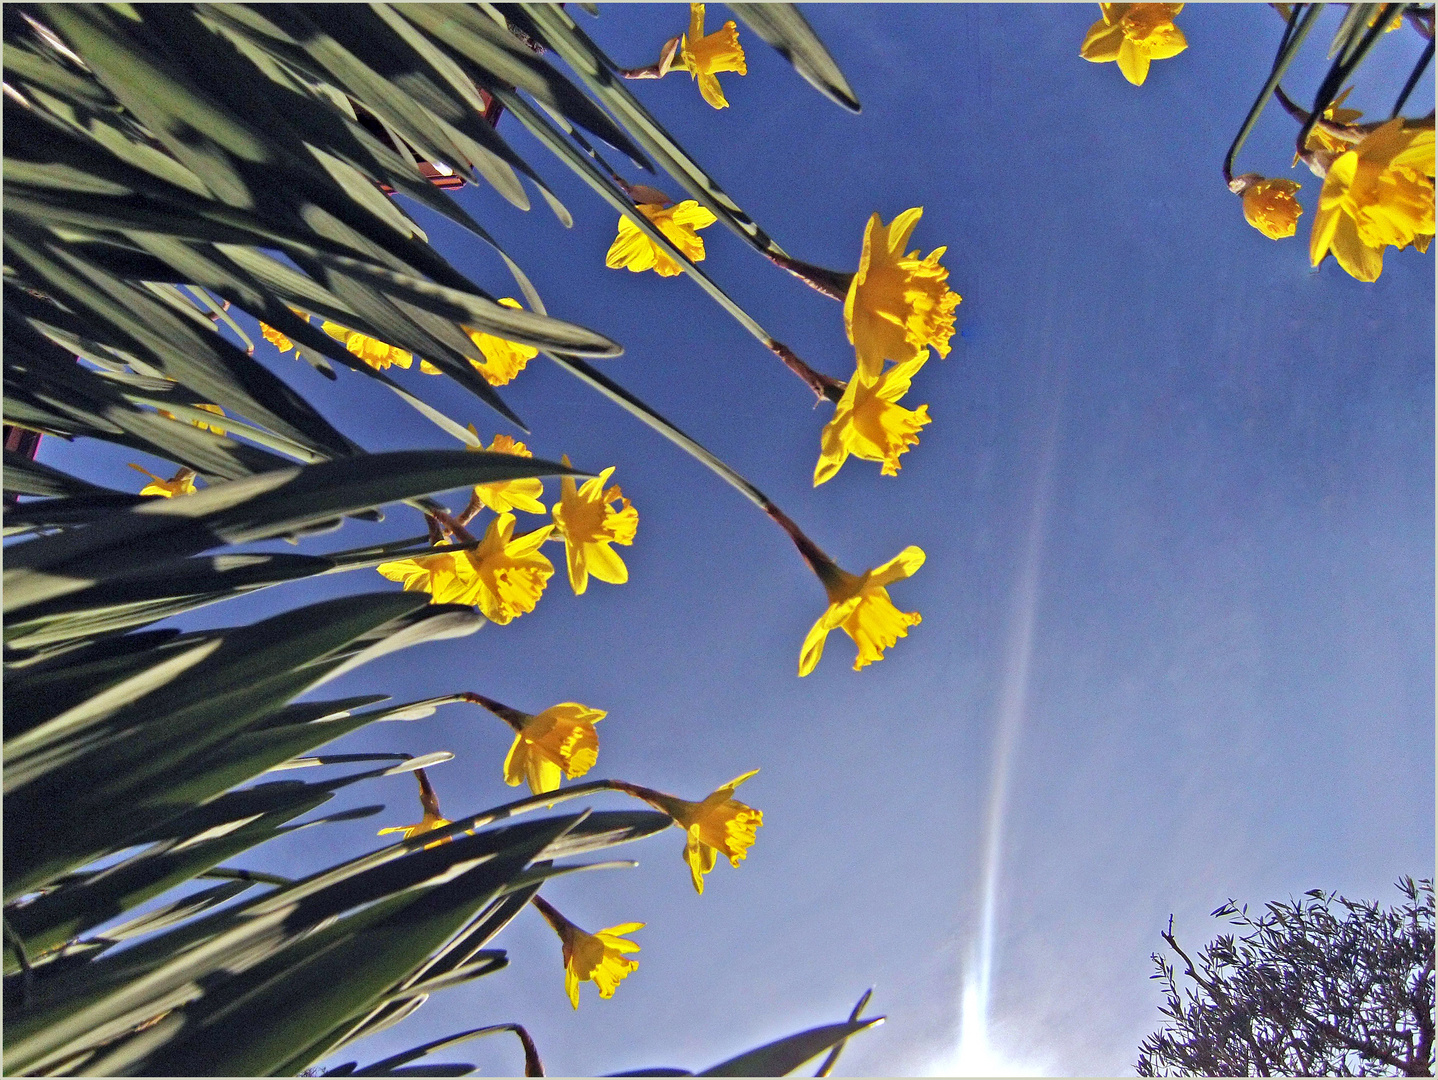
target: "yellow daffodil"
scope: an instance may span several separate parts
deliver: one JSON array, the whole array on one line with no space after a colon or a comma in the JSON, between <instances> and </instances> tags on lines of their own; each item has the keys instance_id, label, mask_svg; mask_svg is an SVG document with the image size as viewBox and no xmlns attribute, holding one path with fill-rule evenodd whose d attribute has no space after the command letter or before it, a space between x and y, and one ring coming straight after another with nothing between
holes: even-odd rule
<instances>
[{"instance_id":1,"label":"yellow daffodil","mask_svg":"<svg viewBox=\"0 0 1438 1080\"><path fill-rule=\"evenodd\" d=\"M354 354L369 366L377 370L382 370L394 365L408 370L413 361L412 354L326 319L320 327L323 332L344 344L349 352Z\"/></svg>"},{"instance_id":2,"label":"yellow daffodil","mask_svg":"<svg viewBox=\"0 0 1438 1080\"><path fill-rule=\"evenodd\" d=\"M586 774L597 762L598 740L594 725L607 715L604 711L593 709L575 702L566 702L551 707L534 716L509 709L502 716L517 733L504 764L505 782L514 787L527 778L532 793L539 794L559 789L562 774L572 780Z\"/></svg>"},{"instance_id":3,"label":"yellow daffodil","mask_svg":"<svg viewBox=\"0 0 1438 1080\"><path fill-rule=\"evenodd\" d=\"M458 564L456 554L441 553L379 564L375 570L385 577L402 583L405 591L430 592L433 603L461 602L457 598L467 592L470 578L468 564Z\"/></svg>"},{"instance_id":4,"label":"yellow daffodil","mask_svg":"<svg viewBox=\"0 0 1438 1080\"><path fill-rule=\"evenodd\" d=\"M704 242L695 231L711 225L717 220L714 214L692 199L670 206L646 203L637 204L637 210L650 220L691 262L703 261L705 257ZM626 268L634 273L652 269L661 276L675 276L682 272L680 265L653 243L627 216L619 221L618 233L606 256L606 266L611 269Z\"/></svg>"},{"instance_id":5,"label":"yellow daffodil","mask_svg":"<svg viewBox=\"0 0 1438 1080\"><path fill-rule=\"evenodd\" d=\"M522 344L509 341L481 331L466 328L470 338L486 358L483 364L471 360L470 362L489 384L501 387L513 380L538 353L538 349ZM522 311L522 305L511 297L499 298L498 304Z\"/></svg>"},{"instance_id":6,"label":"yellow daffodil","mask_svg":"<svg viewBox=\"0 0 1438 1080\"><path fill-rule=\"evenodd\" d=\"M1310 246L1311 263L1317 267L1330 250L1347 273L1362 281L1375 281L1381 273L1384 247L1414 245L1423 251L1434 232L1434 127L1412 126L1395 117L1368 135L1355 147L1337 157L1328 168L1314 220Z\"/></svg>"},{"instance_id":7,"label":"yellow daffodil","mask_svg":"<svg viewBox=\"0 0 1438 1080\"><path fill-rule=\"evenodd\" d=\"M474 495L486 506L498 513L516 509L535 514L544 514L546 509L540 498L543 494L543 484L540 479L531 477L474 486ZM497 434L489 447L468 447L472 450L478 449L533 458L532 454L525 444L502 434ZM477 431L472 423L468 429L477 436Z\"/></svg>"},{"instance_id":8,"label":"yellow daffodil","mask_svg":"<svg viewBox=\"0 0 1438 1080\"><path fill-rule=\"evenodd\" d=\"M810 673L821 659L828 634L836 628L841 629L854 641L858 650L853 670L860 670L869 663L883 659L884 650L896 644L899 638L907 636L908 628L921 622L921 614L900 612L890 599L886 586L910 576L922 566L926 557L922 549L911 545L893 559L859 576L849 574L830 562L819 571L829 599L829 607L810 630L802 646L799 671L801 677Z\"/></svg>"},{"instance_id":9,"label":"yellow daffodil","mask_svg":"<svg viewBox=\"0 0 1438 1080\"><path fill-rule=\"evenodd\" d=\"M227 432L223 427L192 419L191 424L199 429L212 431L214 434L224 436ZM194 407L223 417L225 414L222 408L214 404L198 403ZM159 410L159 415L174 420L178 419L174 414L166 410Z\"/></svg>"},{"instance_id":10,"label":"yellow daffodil","mask_svg":"<svg viewBox=\"0 0 1438 1080\"><path fill-rule=\"evenodd\" d=\"M670 816L678 827L686 831L687 841L682 856L689 866L695 890L702 895L704 888L704 875L712 871L720 854L725 855L736 869L745 858L747 850L755 841L757 828L763 825L763 813L732 798L736 788L757 773L757 768L737 777L699 802L692 802L636 785L615 781L614 786L649 803Z\"/></svg>"},{"instance_id":11,"label":"yellow daffodil","mask_svg":"<svg viewBox=\"0 0 1438 1080\"><path fill-rule=\"evenodd\" d=\"M443 817L441 813L438 798L423 769L416 769L415 774L419 784L420 800L423 812L421 821L411 825L387 827L379 830L376 835L383 835L395 833L401 834L400 839L407 839L412 836L430 832L451 824L450 820ZM424 846L426 850L452 841L453 837L446 837Z\"/></svg>"},{"instance_id":12,"label":"yellow daffodil","mask_svg":"<svg viewBox=\"0 0 1438 1080\"><path fill-rule=\"evenodd\" d=\"M1151 60L1171 58L1187 48L1186 37L1172 22L1184 5L1180 3L1099 4L1103 17L1089 28L1081 47L1081 57L1092 62L1101 63L1116 61L1125 78L1135 86L1145 82Z\"/></svg>"},{"instance_id":13,"label":"yellow daffodil","mask_svg":"<svg viewBox=\"0 0 1438 1080\"><path fill-rule=\"evenodd\" d=\"M679 55L679 65L688 70L698 83L701 95L715 109L726 108L728 104L715 73L722 72L734 72L740 75L747 74L745 54L738 40L736 22L728 21L717 32L704 36L705 5L690 3L691 17L689 31L682 39Z\"/></svg>"},{"instance_id":14,"label":"yellow daffodil","mask_svg":"<svg viewBox=\"0 0 1438 1080\"><path fill-rule=\"evenodd\" d=\"M619 984L638 967L638 961L627 958L625 954L640 951L640 946L620 935L631 934L643 928L645 923L625 923L590 934L571 922L536 894L531 901L539 909L561 940L566 990L574 1008L578 1009L580 981L594 981L601 998L611 998Z\"/></svg>"},{"instance_id":15,"label":"yellow daffodil","mask_svg":"<svg viewBox=\"0 0 1438 1080\"><path fill-rule=\"evenodd\" d=\"M534 609L554 571L553 564L538 550L554 529L552 524L517 537L513 536L515 516L505 512L492 520L479 546L455 556L457 565L461 567L461 579L467 577L464 591L455 602L477 605L483 614L493 622L503 625Z\"/></svg>"},{"instance_id":16,"label":"yellow daffodil","mask_svg":"<svg viewBox=\"0 0 1438 1080\"><path fill-rule=\"evenodd\" d=\"M141 472L151 478L151 482L140 490L139 495L159 496L167 498L194 493L196 472L192 469L182 467L170 480L166 480L150 472L137 464L129 463L129 467Z\"/></svg>"},{"instance_id":17,"label":"yellow daffodil","mask_svg":"<svg viewBox=\"0 0 1438 1080\"><path fill-rule=\"evenodd\" d=\"M381 564L375 569L388 579L402 582L405 590L430 592L433 603L454 603L477 606L490 621L503 625L534 609L553 571L553 564L538 550L554 529L552 524L513 538L515 516L506 512L493 519L478 547L457 553L446 552Z\"/></svg>"},{"instance_id":18,"label":"yellow daffodil","mask_svg":"<svg viewBox=\"0 0 1438 1080\"><path fill-rule=\"evenodd\" d=\"M1300 187L1297 182L1281 178L1264 178L1256 174L1247 174L1235 181L1244 185L1241 189L1244 216L1248 223L1269 238L1277 240L1295 235L1297 220L1303 211L1295 196Z\"/></svg>"},{"instance_id":19,"label":"yellow daffodil","mask_svg":"<svg viewBox=\"0 0 1438 1080\"><path fill-rule=\"evenodd\" d=\"M1315 124L1305 141L1305 150L1340 154L1349 150L1364 137L1361 131L1354 131L1346 138ZM1362 111L1341 107L1354 88L1350 86L1341 92L1322 113L1322 119L1335 124L1347 126L1356 124L1362 116ZM1295 165L1298 159L1295 155Z\"/></svg>"},{"instance_id":20,"label":"yellow daffodil","mask_svg":"<svg viewBox=\"0 0 1438 1080\"><path fill-rule=\"evenodd\" d=\"M871 382L880 376L885 358L901 363L916 359L928 345L947 357L955 323L954 310L962 298L947 288L948 272L938 261L947 248L937 248L921 261L917 250L905 256L904 249L924 210L920 207L906 210L885 226L876 212L866 225L858 271L853 277L845 299L844 316L847 335L856 348L859 376Z\"/></svg>"},{"instance_id":21,"label":"yellow daffodil","mask_svg":"<svg viewBox=\"0 0 1438 1080\"><path fill-rule=\"evenodd\" d=\"M615 470L611 466L577 489L572 476L561 477L561 502L551 507L554 523L565 543L569 577L573 592L578 596L586 591L589 575L612 585L628 581L628 568L610 544L631 545L637 530L638 513L617 485L605 490L604 485ZM568 466L569 460L566 454L561 461ZM623 504L618 510L613 507L615 503Z\"/></svg>"},{"instance_id":22,"label":"yellow daffodil","mask_svg":"<svg viewBox=\"0 0 1438 1080\"><path fill-rule=\"evenodd\" d=\"M259 323L262 336L266 341L274 345L282 355L294 347L293 341L279 331L263 322Z\"/></svg>"},{"instance_id":23,"label":"yellow daffodil","mask_svg":"<svg viewBox=\"0 0 1438 1080\"><path fill-rule=\"evenodd\" d=\"M821 454L814 473L815 487L832 478L851 454L866 460L882 462L881 475L898 475L900 455L919 442L918 430L930 422L926 404L912 411L895 404L910 388L912 378L928 359L928 353L925 349L915 358L890 368L872 382L865 382L856 371L837 405L834 417L824 428L821 437Z\"/></svg>"}]
</instances>

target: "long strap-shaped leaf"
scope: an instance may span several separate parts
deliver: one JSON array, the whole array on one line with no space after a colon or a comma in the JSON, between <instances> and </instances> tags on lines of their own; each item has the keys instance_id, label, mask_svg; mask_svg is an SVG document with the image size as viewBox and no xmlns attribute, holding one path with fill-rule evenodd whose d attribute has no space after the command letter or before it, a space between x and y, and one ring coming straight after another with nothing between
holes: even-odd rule
<instances>
[{"instance_id":1,"label":"long strap-shaped leaf","mask_svg":"<svg viewBox=\"0 0 1438 1080\"><path fill-rule=\"evenodd\" d=\"M834 60L795 5L784 3L730 3L729 7L753 31L788 60L802 77L832 101L857 115L861 110L860 102Z\"/></svg>"},{"instance_id":2,"label":"long strap-shaped leaf","mask_svg":"<svg viewBox=\"0 0 1438 1080\"><path fill-rule=\"evenodd\" d=\"M562 8L553 5L523 4L517 5L537 31L542 41L569 64L587 88L630 130L643 148L697 201L762 254L787 255L693 159L633 95L611 61Z\"/></svg>"}]
</instances>

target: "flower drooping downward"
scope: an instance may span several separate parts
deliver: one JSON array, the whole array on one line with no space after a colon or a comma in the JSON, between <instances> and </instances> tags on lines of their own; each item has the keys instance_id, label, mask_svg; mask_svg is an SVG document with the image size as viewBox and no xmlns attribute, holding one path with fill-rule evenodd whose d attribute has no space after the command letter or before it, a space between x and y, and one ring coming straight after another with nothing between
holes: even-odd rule
<instances>
[{"instance_id":1,"label":"flower drooping downward","mask_svg":"<svg viewBox=\"0 0 1438 1080\"><path fill-rule=\"evenodd\" d=\"M851 454L866 460L882 462L881 475L898 475L900 455L919 442L918 430L930 422L926 404L912 411L895 404L910 388L912 378L928 359L928 353L925 349L915 358L890 368L872 382L865 382L857 372L848 384L832 418L821 433L821 454L814 473L814 485L818 486L832 478Z\"/></svg>"},{"instance_id":2,"label":"flower drooping downward","mask_svg":"<svg viewBox=\"0 0 1438 1080\"><path fill-rule=\"evenodd\" d=\"M647 203L638 204L636 209L652 222L691 262L703 261L705 257L704 242L695 231L712 225L717 219L714 214L692 199L670 206ZM606 256L606 266L611 269L626 268L634 273L652 269L661 276L676 276L682 272L680 265L643 233L627 216L620 219L617 235Z\"/></svg>"},{"instance_id":3,"label":"flower drooping downward","mask_svg":"<svg viewBox=\"0 0 1438 1080\"><path fill-rule=\"evenodd\" d=\"M589 575L612 585L628 581L628 568L610 544L632 545L637 530L638 513L617 485L605 490L604 485L615 470L612 466L577 488L572 476L561 477L561 501L552 507L553 520L565 542L570 584L574 593L578 596L586 591ZM566 465L571 464L566 454L561 460ZM614 509L615 502L623 504L618 510Z\"/></svg>"},{"instance_id":4,"label":"flower drooping downward","mask_svg":"<svg viewBox=\"0 0 1438 1080\"><path fill-rule=\"evenodd\" d=\"M1435 138L1433 125L1411 126L1399 117L1382 124L1354 148L1339 155L1328 168L1313 225L1310 246L1311 263L1317 267L1330 250L1347 273L1362 281L1374 282L1381 274L1384 247L1393 246L1401 249L1412 244L1424 252L1434 233Z\"/></svg>"},{"instance_id":5,"label":"flower drooping downward","mask_svg":"<svg viewBox=\"0 0 1438 1080\"><path fill-rule=\"evenodd\" d=\"M571 922L537 894L531 900L561 939L566 991L574 1008L578 1009L580 981L594 981L601 998L611 998L619 984L638 967L638 961L626 958L625 954L640 951L640 946L619 935L631 934L644 927L645 923L625 923L590 934Z\"/></svg>"},{"instance_id":6,"label":"flower drooping downward","mask_svg":"<svg viewBox=\"0 0 1438 1080\"><path fill-rule=\"evenodd\" d=\"M1187 48L1186 37L1172 22L1183 8L1183 3L1101 3L1102 18L1090 27L1081 46L1080 57L1092 62L1103 63L1116 61L1125 78L1134 85L1140 85L1146 80L1151 60L1171 58Z\"/></svg>"},{"instance_id":7,"label":"flower drooping downward","mask_svg":"<svg viewBox=\"0 0 1438 1080\"><path fill-rule=\"evenodd\" d=\"M597 761L598 740L594 725L606 716L606 712L574 702L564 702L533 715L510 708L475 693L470 698L500 717L517 733L504 764L505 782L516 787L526 778L533 794L541 794L559 789L562 774L573 780L587 773Z\"/></svg>"},{"instance_id":8,"label":"flower drooping downward","mask_svg":"<svg viewBox=\"0 0 1438 1080\"><path fill-rule=\"evenodd\" d=\"M543 494L543 482L536 476L476 485L473 490L475 496L486 506L498 513L516 509L530 513L543 514L546 509L540 498ZM503 453L532 458L532 454L525 444L502 434L497 434L490 446L476 448L471 445L470 450L481 449L491 452ZM469 430L477 436L477 431L471 423Z\"/></svg>"},{"instance_id":9,"label":"flower drooping downward","mask_svg":"<svg viewBox=\"0 0 1438 1080\"><path fill-rule=\"evenodd\" d=\"M688 70L697 81L702 97L715 109L727 108L728 104L715 72L734 72L740 75L747 74L745 55L739 41L735 22L729 21L711 35L704 36L705 5L690 3L691 18L689 30L680 44L679 65Z\"/></svg>"},{"instance_id":10,"label":"flower drooping downward","mask_svg":"<svg viewBox=\"0 0 1438 1080\"><path fill-rule=\"evenodd\" d=\"M921 261L917 251L904 255L904 249L924 210L919 206L901 213L886 226L875 212L866 227L858 270L849 286L844 309L846 331L856 350L859 376L871 382L880 376L885 358L901 363L913 360L932 345L941 357L948 355L954 328L954 310L962 298L947 288L948 272L938 261L947 249L940 246Z\"/></svg>"},{"instance_id":11,"label":"flower drooping downward","mask_svg":"<svg viewBox=\"0 0 1438 1080\"><path fill-rule=\"evenodd\" d=\"M1277 240L1295 235L1297 220L1303 211L1295 196L1300 187L1296 182L1282 178L1264 178L1256 174L1245 174L1234 181L1241 191L1244 215L1249 224L1269 238Z\"/></svg>"},{"instance_id":12,"label":"flower drooping downward","mask_svg":"<svg viewBox=\"0 0 1438 1080\"><path fill-rule=\"evenodd\" d=\"M193 469L181 468L170 480L166 480L152 473L137 464L129 463L129 467L141 472L151 478L151 482L140 490L139 495L159 496L167 498L194 493L196 473Z\"/></svg>"},{"instance_id":13,"label":"flower drooping downward","mask_svg":"<svg viewBox=\"0 0 1438 1080\"><path fill-rule=\"evenodd\" d=\"M508 340L477 330L466 328L468 335L486 359L483 365L471 359L470 362L491 386L503 386L513 380L538 353L536 348ZM497 303L513 309L522 310L522 305L512 298L502 296Z\"/></svg>"},{"instance_id":14,"label":"flower drooping downward","mask_svg":"<svg viewBox=\"0 0 1438 1080\"><path fill-rule=\"evenodd\" d=\"M379 830L376 835L399 833L402 839L436 830L452 823L442 816L437 795L426 775L424 769L415 769L415 775L419 784L419 794L423 813L421 821L411 825L387 827ZM424 846L426 849L450 842L453 838L447 837Z\"/></svg>"},{"instance_id":15,"label":"flower drooping downward","mask_svg":"<svg viewBox=\"0 0 1438 1080\"><path fill-rule=\"evenodd\" d=\"M724 855L736 869L745 858L747 850L755 841L757 828L763 826L763 813L732 798L736 788L757 773L757 769L743 774L716 790L700 802L692 802L639 786L615 782L615 786L646 801L671 817L688 835L683 857L689 866L695 890L702 895L704 888L704 875L712 871L720 854Z\"/></svg>"},{"instance_id":16,"label":"flower drooping downward","mask_svg":"<svg viewBox=\"0 0 1438 1080\"><path fill-rule=\"evenodd\" d=\"M922 549L911 545L894 558L860 576L851 575L831 562L814 564L829 597L829 607L807 634L801 650L798 675L805 676L813 670L822 656L827 636L834 629L843 629L859 648L853 670L860 670L869 663L883 659L884 650L896 644L899 638L907 636L908 628L921 622L921 614L900 612L890 598L886 587L896 581L909 577L923 565L926 557Z\"/></svg>"}]
</instances>

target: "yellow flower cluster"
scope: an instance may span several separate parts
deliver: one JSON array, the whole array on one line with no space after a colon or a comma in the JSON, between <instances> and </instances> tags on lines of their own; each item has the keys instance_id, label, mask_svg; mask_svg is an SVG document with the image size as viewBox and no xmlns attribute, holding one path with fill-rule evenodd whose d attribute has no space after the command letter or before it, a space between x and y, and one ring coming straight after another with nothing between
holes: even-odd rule
<instances>
[{"instance_id":1,"label":"yellow flower cluster","mask_svg":"<svg viewBox=\"0 0 1438 1080\"><path fill-rule=\"evenodd\" d=\"M470 327L463 328L484 358L483 362L470 359L471 364L487 382L494 386L502 386L512 381L539 352L533 347L501 338ZM322 320L320 329L329 336L345 345L347 350L376 371L394 366L409 370L414 359L411 353L329 320ZM264 339L275 346L282 355L296 346L290 338L262 321L259 328ZM421 358L420 369L424 374L442 375L442 369ZM500 297L498 304L521 311L523 306L512 297ZM309 322L310 316L293 308L299 316Z\"/></svg>"}]
</instances>

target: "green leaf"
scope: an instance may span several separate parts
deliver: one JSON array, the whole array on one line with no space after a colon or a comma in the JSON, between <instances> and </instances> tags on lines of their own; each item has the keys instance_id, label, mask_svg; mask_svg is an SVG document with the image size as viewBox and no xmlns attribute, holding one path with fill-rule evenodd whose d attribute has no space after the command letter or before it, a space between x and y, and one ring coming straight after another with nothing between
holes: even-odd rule
<instances>
[{"instance_id":1,"label":"green leaf","mask_svg":"<svg viewBox=\"0 0 1438 1080\"><path fill-rule=\"evenodd\" d=\"M460 487L523 477L582 473L569 467L538 459L476 451L399 451L288 469L216 485L188 496L150 503L80 531L17 545L8 548L3 589L7 613L78 590L162 558L182 557L217 545L265 540L338 515Z\"/></svg>"},{"instance_id":2,"label":"green leaf","mask_svg":"<svg viewBox=\"0 0 1438 1080\"><path fill-rule=\"evenodd\" d=\"M787 59L802 77L832 101L857 114L862 110L859 101L834 60L795 5L784 3L733 3L728 6L754 32Z\"/></svg>"},{"instance_id":3,"label":"green leaf","mask_svg":"<svg viewBox=\"0 0 1438 1080\"><path fill-rule=\"evenodd\" d=\"M137 497L82 480L18 453L7 449L3 457L4 479L4 491L27 495L42 496L83 497L92 502L109 501L122 506Z\"/></svg>"},{"instance_id":4,"label":"green leaf","mask_svg":"<svg viewBox=\"0 0 1438 1080\"><path fill-rule=\"evenodd\" d=\"M746 1052L701 1072L699 1076L746 1076L769 1077L787 1075L812 1058L830 1049L856 1033L882 1023L884 1018L878 1017L873 1019L826 1025L791 1035Z\"/></svg>"},{"instance_id":5,"label":"green leaf","mask_svg":"<svg viewBox=\"0 0 1438 1080\"><path fill-rule=\"evenodd\" d=\"M561 8L552 5L520 4L522 10L546 44L571 66L585 86L632 132L642 148L682 186L686 192L760 253L786 254L718 185L656 120L625 85L612 62Z\"/></svg>"}]
</instances>

